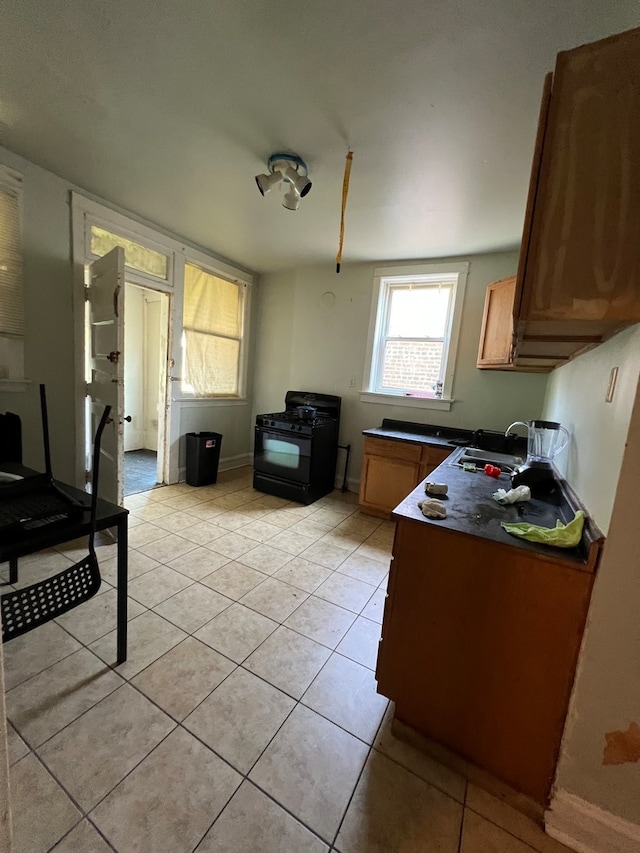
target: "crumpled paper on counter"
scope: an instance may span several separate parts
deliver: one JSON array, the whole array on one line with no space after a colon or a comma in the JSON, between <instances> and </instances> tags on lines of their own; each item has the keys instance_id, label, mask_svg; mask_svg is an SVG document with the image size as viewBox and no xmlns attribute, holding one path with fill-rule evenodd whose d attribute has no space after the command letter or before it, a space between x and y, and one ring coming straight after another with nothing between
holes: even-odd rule
<instances>
[{"instance_id":1,"label":"crumpled paper on counter","mask_svg":"<svg viewBox=\"0 0 640 853\"><path fill-rule=\"evenodd\" d=\"M531 494L529 486L522 485L507 491L504 489L499 489L493 493L493 498L499 503L504 505L530 500Z\"/></svg>"}]
</instances>

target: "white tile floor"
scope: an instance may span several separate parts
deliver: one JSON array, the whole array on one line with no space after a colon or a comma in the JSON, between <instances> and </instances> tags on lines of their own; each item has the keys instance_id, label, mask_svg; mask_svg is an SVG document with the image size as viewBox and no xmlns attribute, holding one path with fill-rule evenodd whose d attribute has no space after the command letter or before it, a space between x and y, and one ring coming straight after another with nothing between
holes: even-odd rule
<instances>
[{"instance_id":1,"label":"white tile floor","mask_svg":"<svg viewBox=\"0 0 640 853\"><path fill-rule=\"evenodd\" d=\"M376 693L374 672L392 537L392 525L359 513L355 495L336 492L306 508L252 490L249 468L223 473L214 487L169 486L125 499L130 510L129 657L125 664L115 667L115 546L105 543L98 549L105 584L96 598L66 616L4 646L15 853L100 853L104 851L252 853L377 853L431 851L443 853L558 853L565 850L515 811L392 736L387 700ZM69 564L82 542L21 560L21 583Z\"/></svg>"}]
</instances>

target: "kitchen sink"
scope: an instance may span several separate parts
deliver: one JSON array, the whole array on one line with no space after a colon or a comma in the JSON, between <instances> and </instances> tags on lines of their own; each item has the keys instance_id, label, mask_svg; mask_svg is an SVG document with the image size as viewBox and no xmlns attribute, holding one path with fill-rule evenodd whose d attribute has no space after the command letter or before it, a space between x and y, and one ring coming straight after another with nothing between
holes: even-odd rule
<instances>
[{"instance_id":1,"label":"kitchen sink","mask_svg":"<svg viewBox=\"0 0 640 853\"><path fill-rule=\"evenodd\" d=\"M453 463L461 466L467 463L472 463L481 469L488 464L500 467L502 471L510 473L517 467L523 464L524 460L522 457L509 454L495 452L472 448L465 448L463 452Z\"/></svg>"}]
</instances>

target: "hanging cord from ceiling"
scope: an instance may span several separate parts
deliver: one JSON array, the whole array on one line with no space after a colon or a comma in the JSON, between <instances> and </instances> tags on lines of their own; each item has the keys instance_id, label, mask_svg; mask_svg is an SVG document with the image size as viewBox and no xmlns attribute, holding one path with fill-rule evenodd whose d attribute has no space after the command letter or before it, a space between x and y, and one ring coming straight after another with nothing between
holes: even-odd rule
<instances>
[{"instance_id":1,"label":"hanging cord from ceiling","mask_svg":"<svg viewBox=\"0 0 640 853\"><path fill-rule=\"evenodd\" d=\"M336 273L340 273L344 236L344 230L345 212L349 186L351 168L353 156L353 152L349 148L346 158L345 168L343 181L340 228L338 253L336 259Z\"/></svg>"}]
</instances>

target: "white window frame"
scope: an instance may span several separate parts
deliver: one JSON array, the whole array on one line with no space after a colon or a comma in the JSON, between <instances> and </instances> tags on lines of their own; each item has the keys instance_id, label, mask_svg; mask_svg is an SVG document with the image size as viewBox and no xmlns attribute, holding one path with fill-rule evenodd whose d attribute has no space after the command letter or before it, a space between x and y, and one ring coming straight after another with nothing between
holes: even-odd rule
<instances>
[{"instance_id":1,"label":"white window frame","mask_svg":"<svg viewBox=\"0 0 640 853\"><path fill-rule=\"evenodd\" d=\"M22 336L6 335L0 334L0 362L7 368L8 376L0 379L0 391L24 391L28 384L24 371L24 359L25 339L24 332ZM21 173L3 164L0 164L0 189L5 189L16 193L18 204L18 226L21 237L21 247L23 259L23 267L22 290L24 299L24 249L23 214L24 192L24 178Z\"/></svg>"},{"instance_id":2,"label":"white window frame","mask_svg":"<svg viewBox=\"0 0 640 853\"><path fill-rule=\"evenodd\" d=\"M83 233L84 239L84 254L88 264L100 257L91 250L91 235L92 227L96 226L161 254L167 258L167 275L163 277L130 267L125 263L125 276L128 281L138 283L142 286L160 290L173 289L174 283L175 261L175 250L163 242L158 242L151 229L131 228L136 223L116 223L112 220L89 213L85 216Z\"/></svg>"},{"instance_id":3,"label":"white window frame","mask_svg":"<svg viewBox=\"0 0 640 853\"><path fill-rule=\"evenodd\" d=\"M362 402L430 409L449 410L454 400L452 395L459 336L469 262L434 264L408 264L374 269L374 281L365 366L364 388L360 398ZM377 384L382 362L382 347L389 306L389 295L393 285L416 283L445 282L451 285L452 289L447 328L444 337L443 364L443 386L441 398L426 396L413 396L402 390L395 392L380 389Z\"/></svg>"}]
</instances>

